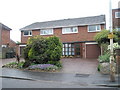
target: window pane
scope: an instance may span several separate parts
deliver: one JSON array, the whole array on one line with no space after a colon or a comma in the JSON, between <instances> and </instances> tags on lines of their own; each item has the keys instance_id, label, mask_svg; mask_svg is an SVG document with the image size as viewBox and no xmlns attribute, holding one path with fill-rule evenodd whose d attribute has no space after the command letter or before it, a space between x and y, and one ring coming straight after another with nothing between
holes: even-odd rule
<instances>
[{"instance_id":1,"label":"window pane","mask_svg":"<svg viewBox=\"0 0 120 90\"><path fill-rule=\"evenodd\" d=\"M120 12L115 12L115 16L116 18L120 18Z\"/></svg>"},{"instance_id":2,"label":"window pane","mask_svg":"<svg viewBox=\"0 0 120 90\"><path fill-rule=\"evenodd\" d=\"M68 44L65 44L65 47L68 47Z\"/></svg>"},{"instance_id":3,"label":"window pane","mask_svg":"<svg viewBox=\"0 0 120 90\"><path fill-rule=\"evenodd\" d=\"M115 29L118 31L120 31L120 27L119 27Z\"/></svg>"},{"instance_id":4,"label":"window pane","mask_svg":"<svg viewBox=\"0 0 120 90\"><path fill-rule=\"evenodd\" d=\"M74 27L72 28L73 32L78 32L78 28L76 27Z\"/></svg>"},{"instance_id":5,"label":"window pane","mask_svg":"<svg viewBox=\"0 0 120 90\"><path fill-rule=\"evenodd\" d=\"M65 48L65 51L68 51L68 48Z\"/></svg>"},{"instance_id":6,"label":"window pane","mask_svg":"<svg viewBox=\"0 0 120 90\"><path fill-rule=\"evenodd\" d=\"M64 47L63 50L64 52Z\"/></svg>"},{"instance_id":7,"label":"window pane","mask_svg":"<svg viewBox=\"0 0 120 90\"><path fill-rule=\"evenodd\" d=\"M62 32L63 34L66 33L73 33L78 32L78 28L76 27L70 27L68 28L62 28Z\"/></svg>"},{"instance_id":8,"label":"window pane","mask_svg":"<svg viewBox=\"0 0 120 90\"><path fill-rule=\"evenodd\" d=\"M62 54L64 55L64 51Z\"/></svg>"},{"instance_id":9,"label":"window pane","mask_svg":"<svg viewBox=\"0 0 120 90\"><path fill-rule=\"evenodd\" d=\"M69 48L69 51L71 51L71 48Z\"/></svg>"},{"instance_id":10,"label":"window pane","mask_svg":"<svg viewBox=\"0 0 120 90\"><path fill-rule=\"evenodd\" d=\"M30 35L28 34L29 32L28 31L24 31L24 35Z\"/></svg>"},{"instance_id":11,"label":"window pane","mask_svg":"<svg viewBox=\"0 0 120 90\"><path fill-rule=\"evenodd\" d=\"M100 25L97 25L97 30L100 30Z\"/></svg>"},{"instance_id":12,"label":"window pane","mask_svg":"<svg viewBox=\"0 0 120 90\"><path fill-rule=\"evenodd\" d=\"M69 44L69 47L71 47L71 44Z\"/></svg>"},{"instance_id":13,"label":"window pane","mask_svg":"<svg viewBox=\"0 0 120 90\"><path fill-rule=\"evenodd\" d=\"M62 44L63 46L64 48L64 44Z\"/></svg>"},{"instance_id":14,"label":"window pane","mask_svg":"<svg viewBox=\"0 0 120 90\"><path fill-rule=\"evenodd\" d=\"M68 55L68 52L66 52L65 55Z\"/></svg>"},{"instance_id":15,"label":"window pane","mask_svg":"<svg viewBox=\"0 0 120 90\"><path fill-rule=\"evenodd\" d=\"M32 31L29 31L29 35L32 35Z\"/></svg>"},{"instance_id":16,"label":"window pane","mask_svg":"<svg viewBox=\"0 0 120 90\"><path fill-rule=\"evenodd\" d=\"M53 34L53 29L47 29L45 30L40 30L40 34L43 35L48 35Z\"/></svg>"},{"instance_id":17,"label":"window pane","mask_svg":"<svg viewBox=\"0 0 120 90\"><path fill-rule=\"evenodd\" d=\"M96 31L96 26L92 26L92 25L88 27L88 30L91 31Z\"/></svg>"},{"instance_id":18,"label":"window pane","mask_svg":"<svg viewBox=\"0 0 120 90\"><path fill-rule=\"evenodd\" d=\"M71 52L69 52L69 55L71 55Z\"/></svg>"},{"instance_id":19,"label":"window pane","mask_svg":"<svg viewBox=\"0 0 120 90\"><path fill-rule=\"evenodd\" d=\"M72 48L72 51L74 51L74 48Z\"/></svg>"},{"instance_id":20,"label":"window pane","mask_svg":"<svg viewBox=\"0 0 120 90\"><path fill-rule=\"evenodd\" d=\"M74 52L72 52L72 55L74 55Z\"/></svg>"}]
</instances>

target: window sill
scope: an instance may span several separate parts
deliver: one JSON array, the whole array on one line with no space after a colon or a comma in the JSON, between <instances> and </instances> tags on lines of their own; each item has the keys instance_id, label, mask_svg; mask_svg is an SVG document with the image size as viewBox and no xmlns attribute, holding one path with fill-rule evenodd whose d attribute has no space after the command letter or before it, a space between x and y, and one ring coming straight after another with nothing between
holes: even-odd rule
<instances>
[{"instance_id":1,"label":"window sill","mask_svg":"<svg viewBox=\"0 0 120 90\"><path fill-rule=\"evenodd\" d=\"M102 30L99 31L87 31L92 33L93 32L93 33L100 32Z\"/></svg>"},{"instance_id":2,"label":"window sill","mask_svg":"<svg viewBox=\"0 0 120 90\"><path fill-rule=\"evenodd\" d=\"M39 35L45 36L50 35L54 35L52 34L41 34Z\"/></svg>"},{"instance_id":3,"label":"window sill","mask_svg":"<svg viewBox=\"0 0 120 90\"><path fill-rule=\"evenodd\" d=\"M28 37L29 36L33 36L31 35L24 35L22 36Z\"/></svg>"},{"instance_id":4,"label":"window sill","mask_svg":"<svg viewBox=\"0 0 120 90\"><path fill-rule=\"evenodd\" d=\"M73 33L61 33L64 34L77 34L79 32L75 32Z\"/></svg>"}]
</instances>

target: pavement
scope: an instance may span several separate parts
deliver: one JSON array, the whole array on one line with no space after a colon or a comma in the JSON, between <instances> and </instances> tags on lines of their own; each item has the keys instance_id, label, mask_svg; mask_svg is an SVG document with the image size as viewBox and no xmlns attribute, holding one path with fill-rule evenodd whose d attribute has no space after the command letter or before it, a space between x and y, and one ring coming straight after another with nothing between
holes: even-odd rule
<instances>
[{"instance_id":1,"label":"pavement","mask_svg":"<svg viewBox=\"0 0 120 90\"><path fill-rule=\"evenodd\" d=\"M119 75L116 75L116 82L110 82L109 77L109 75L104 75L99 73L99 71L98 73L96 68L97 64L97 61L93 60L92 61L84 60L82 62L82 59L70 59L66 58L68 59L62 59L63 65L63 69L59 72L38 72L34 71L22 70L6 68L0 68L0 71L2 71L2 75L0 76L3 80L6 79L10 78L11 79L27 80L36 81L44 81L48 82L68 84L84 86L86 87L89 86L89 87L93 86L97 86L112 87L117 87L119 86L120 88L120 84ZM76 63L71 63L70 65L70 62L74 62ZM81 64L77 62L81 62L83 64ZM6 61L4 64L7 63ZM12 60L15 61L15 59ZM89 71L90 70L92 71Z\"/></svg>"},{"instance_id":2,"label":"pavement","mask_svg":"<svg viewBox=\"0 0 120 90\"><path fill-rule=\"evenodd\" d=\"M115 87L119 86L120 88L120 81L117 79L120 78L120 77L116 75L116 82L110 82L109 77L109 75L103 75L99 73L93 74L85 74L69 73L59 73L43 72L39 72L24 70L13 69L3 68L2 71L2 76L0 76L0 77L5 78L21 79L29 80L40 81L40 80L45 81L51 81L58 82L67 83L79 85L88 86L102 86L111 87Z\"/></svg>"}]
</instances>

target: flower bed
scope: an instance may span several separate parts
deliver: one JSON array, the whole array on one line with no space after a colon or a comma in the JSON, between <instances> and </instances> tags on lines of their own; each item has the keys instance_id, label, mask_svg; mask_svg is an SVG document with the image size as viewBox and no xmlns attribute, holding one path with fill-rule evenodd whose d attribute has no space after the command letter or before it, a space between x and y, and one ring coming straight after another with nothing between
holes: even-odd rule
<instances>
[{"instance_id":1,"label":"flower bed","mask_svg":"<svg viewBox=\"0 0 120 90\"><path fill-rule=\"evenodd\" d=\"M50 64L35 64L37 65L32 65L27 68L29 70L37 70L40 69L38 70L50 71L54 71L58 69L58 67L54 65Z\"/></svg>"}]
</instances>

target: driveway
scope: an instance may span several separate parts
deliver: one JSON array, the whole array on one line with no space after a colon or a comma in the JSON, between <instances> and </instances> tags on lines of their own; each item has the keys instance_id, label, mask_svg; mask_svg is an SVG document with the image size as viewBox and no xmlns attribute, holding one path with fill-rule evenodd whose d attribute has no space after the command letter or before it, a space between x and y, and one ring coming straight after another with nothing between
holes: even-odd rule
<instances>
[{"instance_id":1,"label":"driveway","mask_svg":"<svg viewBox=\"0 0 120 90\"><path fill-rule=\"evenodd\" d=\"M72 73L87 74L95 74L97 71L98 62L97 59L88 59L74 58L65 58L61 60L63 64L63 69L59 72L61 72L65 73L63 72L68 73Z\"/></svg>"},{"instance_id":2,"label":"driveway","mask_svg":"<svg viewBox=\"0 0 120 90\"><path fill-rule=\"evenodd\" d=\"M65 59L61 59L62 65L63 63L63 68L58 72L63 73L72 73L87 74L95 74L97 72L97 68L98 62L96 59L88 59L74 58L63 58ZM16 58L13 58L9 59L4 59L0 60L0 62L3 62L1 63L0 63L1 65L0 66L1 66L10 62L12 62L16 61ZM21 58L20 60L22 61L25 60Z\"/></svg>"}]
</instances>

